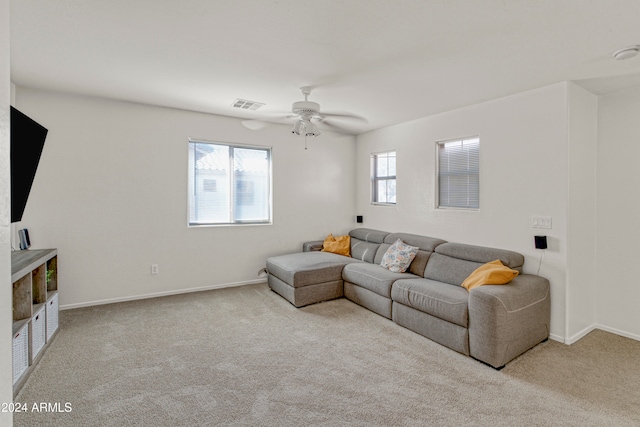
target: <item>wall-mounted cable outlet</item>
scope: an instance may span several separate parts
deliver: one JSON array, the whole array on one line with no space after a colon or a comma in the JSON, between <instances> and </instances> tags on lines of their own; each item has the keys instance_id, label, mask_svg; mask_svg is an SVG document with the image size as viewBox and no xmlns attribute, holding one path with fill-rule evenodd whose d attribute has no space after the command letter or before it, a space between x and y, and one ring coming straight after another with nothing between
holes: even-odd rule
<instances>
[{"instance_id":1,"label":"wall-mounted cable outlet","mask_svg":"<svg viewBox=\"0 0 640 427\"><path fill-rule=\"evenodd\" d=\"M159 274L159 265L157 264L151 264L151 273L152 275L156 275Z\"/></svg>"}]
</instances>

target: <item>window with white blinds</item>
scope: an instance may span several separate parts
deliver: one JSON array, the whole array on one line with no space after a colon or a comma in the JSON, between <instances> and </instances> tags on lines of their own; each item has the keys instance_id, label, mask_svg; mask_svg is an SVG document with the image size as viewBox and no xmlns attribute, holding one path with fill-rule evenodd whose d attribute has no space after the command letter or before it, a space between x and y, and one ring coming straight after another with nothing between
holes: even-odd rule
<instances>
[{"instance_id":1,"label":"window with white blinds","mask_svg":"<svg viewBox=\"0 0 640 427\"><path fill-rule=\"evenodd\" d=\"M479 209L479 137L439 142L437 144L438 178L438 208Z\"/></svg>"},{"instance_id":2,"label":"window with white blinds","mask_svg":"<svg viewBox=\"0 0 640 427\"><path fill-rule=\"evenodd\" d=\"M396 151L388 151L390 152L379 153L371 155L371 169L372 191L372 204L381 204L392 205L396 204Z\"/></svg>"},{"instance_id":3,"label":"window with white blinds","mask_svg":"<svg viewBox=\"0 0 640 427\"><path fill-rule=\"evenodd\" d=\"M223 143L189 140L189 226L235 224L271 224L272 201L271 184L271 149L266 147L258 147L227 144Z\"/></svg>"}]
</instances>

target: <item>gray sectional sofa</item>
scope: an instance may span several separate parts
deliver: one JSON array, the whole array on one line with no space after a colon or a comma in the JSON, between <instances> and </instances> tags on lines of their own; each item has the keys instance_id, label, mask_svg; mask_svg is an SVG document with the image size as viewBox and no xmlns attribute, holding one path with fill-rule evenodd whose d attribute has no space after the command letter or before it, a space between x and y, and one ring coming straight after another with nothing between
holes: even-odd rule
<instances>
[{"instance_id":1,"label":"gray sectional sofa","mask_svg":"<svg viewBox=\"0 0 640 427\"><path fill-rule=\"evenodd\" d=\"M389 233L377 230L359 228L351 231L351 257L321 251L323 241L308 242L303 245L303 252L267 258L268 283L271 289L297 307L337 298L344 297L366 308L434 341L499 369L516 357L548 338L550 319L550 289L548 280L535 275L521 274L506 285L484 285L468 291L460 285L479 265L499 259L505 266L522 272L523 256L515 252L499 249L447 242L441 239L405 233ZM381 259L387 250L398 239L409 245L420 248L406 273L394 273L380 266Z\"/></svg>"}]
</instances>

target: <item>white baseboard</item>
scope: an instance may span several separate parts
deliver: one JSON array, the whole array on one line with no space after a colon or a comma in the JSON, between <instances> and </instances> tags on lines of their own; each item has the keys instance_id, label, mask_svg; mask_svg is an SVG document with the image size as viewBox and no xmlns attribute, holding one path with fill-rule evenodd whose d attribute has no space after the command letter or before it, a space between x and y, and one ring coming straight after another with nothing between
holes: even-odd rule
<instances>
[{"instance_id":1,"label":"white baseboard","mask_svg":"<svg viewBox=\"0 0 640 427\"><path fill-rule=\"evenodd\" d=\"M598 328L597 324L593 324L585 328L581 331L568 338L565 340L561 340L561 342L563 342L568 345L570 345L576 342L585 336L589 333Z\"/></svg>"},{"instance_id":2,"label":"white baseboard","mask_svg":"<svg viewBox=\"0 0 640 427\"><path fill-rule=\"evenodd\" d=\"M81 303L60 305L58 309L64 310L115 303L138 300L174 295L218 289L256 284L265 282L265 278L254 280L221 284L202 287L176 290L139 295L126 297L100 300L85 302Z\"/></svg>"},{"instance_id":3,"label":"white baseboard","mask_svg":"<svg viewBox=\"0 0 640 427\"><path fill-rule=\"evenodd\" d=\"M549 337L549 339L563 343L565 342L564 338L560 336L554 334L550 334Z\"/></svg>"},{"instance_id":4,"label":"white baseboard","mask_svg":"<svg viewBox=\"0 0 640 427\"><path fill-rule=\"evenodd\" d=\"M633 334L628 332L598 324L598 325L595 326L595 329L600 329L604 331L608 332L628 338L640 341L640 335Z\"/></svg>"},{"instance_id":5,"label":"white baseboard","mask_svg":"<svg viewBox=\"0 0 640 427\"><path fill-rule=\"evenodd\" d=\"M633 334L628 332L596 323L585 328L583 330L564 340L559 337L558 341L563 342L568 345L574 344L575 343L594 330L598 329L628 338L640 341L640 335Z\"/></svg>"}]
</instances>

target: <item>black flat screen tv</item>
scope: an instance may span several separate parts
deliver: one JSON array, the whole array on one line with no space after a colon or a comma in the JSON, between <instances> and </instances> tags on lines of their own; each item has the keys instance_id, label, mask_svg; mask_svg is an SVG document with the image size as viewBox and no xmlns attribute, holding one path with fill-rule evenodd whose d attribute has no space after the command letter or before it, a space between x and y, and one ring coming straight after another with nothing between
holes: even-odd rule
<instances>
[{"instance_id":1,"label":"black flat screen tv","mask_svg":"<svg viewBox=\"0 0 640 427\"><path fill-rule=\"evenodd\" d=\"M21 221L36 172L48 131L47 129L15 108L11 106L10 121L10 149L11 191L11 223Z\"/></svg>"}]
</instances>

